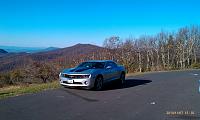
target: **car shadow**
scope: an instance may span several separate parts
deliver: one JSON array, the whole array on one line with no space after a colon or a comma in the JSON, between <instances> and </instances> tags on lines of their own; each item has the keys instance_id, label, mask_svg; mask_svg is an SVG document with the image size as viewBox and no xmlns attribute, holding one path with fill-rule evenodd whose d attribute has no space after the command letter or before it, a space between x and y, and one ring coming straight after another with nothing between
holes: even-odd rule
<instances>
[{"instance_id":1,"label":"car shadow","mask_svg":"<svg viewBox=\"0 0 200 120\"><path fill-rule=\"evenodd\" d=\"M121 89L133 87L141 85L145 85L153 81L149 80L139 79L126 79L123 85L119 85L115 80L115 82L111 82L104 85L103 91L110 90Z\"/></svg>"},{"instance_id":2,"label":"car shadow","mask_svg":"<svg viewBox=\"0 0 200 120\"><path fill-rule=\"evenodd\" d=\"M100 91L116 90L119 89L123 89L137 86L141 85L145 85L153 81L149 80L139 79L126 79L126 80L124 84L125 85L120 85L115 81L116 82L112 82L105 84L103 90ZM97 102L100 100L96 99L96 97L91 97L85 96L85 92L83 91L79 91L79 89L84 89L82 88L77 88L76 86L76 89L67 89L63 88L60 90L64 90L67 93L74 96L79 98L85 101L90 102ZM98 92L94 90L95 92L90 91L92 90L87 90L92 92L88 92L92 95L93 95L94 92L95 94Z\"/></svg>"}]
</instances>

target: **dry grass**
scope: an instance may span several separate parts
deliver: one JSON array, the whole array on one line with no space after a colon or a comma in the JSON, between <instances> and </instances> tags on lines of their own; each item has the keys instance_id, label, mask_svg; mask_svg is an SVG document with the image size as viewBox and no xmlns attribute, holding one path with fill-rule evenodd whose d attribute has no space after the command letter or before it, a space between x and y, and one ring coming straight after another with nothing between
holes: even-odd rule
<instances>
[{"instance_id":1,"label":"dry grass","mask_svg":"<svg viewBox=\"0 0 200 120\"><path fill-rule=\"evenodd\" d=\"M29 93L36 93L44 90L51 89L55 89L60 87L59 82L57 81L53 81L55 82L47 83L39 84L35 84L24 86L25 85L11 86L5 87L0 89L0 99L7 98L7 97L16 96Z\"/></svg>"}]
</instances>

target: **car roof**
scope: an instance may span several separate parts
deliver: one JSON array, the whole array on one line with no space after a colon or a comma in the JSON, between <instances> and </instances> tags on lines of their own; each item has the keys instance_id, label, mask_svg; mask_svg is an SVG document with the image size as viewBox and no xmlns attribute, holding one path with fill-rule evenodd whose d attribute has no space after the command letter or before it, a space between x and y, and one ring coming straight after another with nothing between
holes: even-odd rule
<instances>
[{"instance_id":1,"label":"car roof","mask_svg":"<svg viewBox=\"0 0 200 120\"><path fill-rule=\"evenodd\" d=\"M86 61L89 62L115 62L111 60L88 60L90 61Z\"/></svg>"}]
</instances>

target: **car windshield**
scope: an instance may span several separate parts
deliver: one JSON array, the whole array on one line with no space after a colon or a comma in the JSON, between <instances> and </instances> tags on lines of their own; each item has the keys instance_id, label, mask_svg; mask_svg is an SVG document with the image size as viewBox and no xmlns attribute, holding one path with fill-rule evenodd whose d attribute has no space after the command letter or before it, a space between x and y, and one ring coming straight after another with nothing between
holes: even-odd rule
<instances>
[{"instance_id":1,"label":"car windshield","mask_svg":"<svg viewBox=\"0 0 200 120\"><path fill-rule=\"evenodd\" d=\"M103 69L105 65L105 62L85 62L81 63L78 67L82 67L91 68L98 68Z\"/></svg>"}]
</instances>

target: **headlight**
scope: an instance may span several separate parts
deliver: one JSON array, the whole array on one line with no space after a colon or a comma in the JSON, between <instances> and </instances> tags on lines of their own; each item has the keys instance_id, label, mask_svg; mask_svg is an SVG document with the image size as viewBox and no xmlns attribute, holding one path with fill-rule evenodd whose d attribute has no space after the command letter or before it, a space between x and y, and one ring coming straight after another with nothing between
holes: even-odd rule
<instances>
[{"instance_id":1,"label":"headlight","mask_svg":"<svg viewBox=\"0 0 200 120\"><path fill-rule=\"evenodd\" d=\"M81 75L80 78L89 78L91 76L89 75Z\"/></svg>"}]
</instances>

